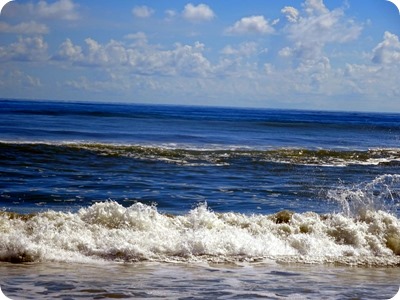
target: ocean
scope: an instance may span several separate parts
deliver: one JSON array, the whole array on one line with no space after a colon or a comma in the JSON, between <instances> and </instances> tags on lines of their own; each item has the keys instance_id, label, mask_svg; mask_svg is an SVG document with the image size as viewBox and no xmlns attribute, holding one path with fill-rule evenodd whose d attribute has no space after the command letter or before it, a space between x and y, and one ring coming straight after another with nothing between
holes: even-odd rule
<instances>
[{"instance_id":1,"label":"ocean","mask_svg":"<svg viewBox=\"0 0 400 300\"><path fill-rule=\"evenodd\" d=\"M185 106L42 101L0 100L0 286L5 295L13 299L105 299L109 298L172 299L390 299L398 292L400 281L400 113L334 112Z\"/></svg>"}]
</instances>

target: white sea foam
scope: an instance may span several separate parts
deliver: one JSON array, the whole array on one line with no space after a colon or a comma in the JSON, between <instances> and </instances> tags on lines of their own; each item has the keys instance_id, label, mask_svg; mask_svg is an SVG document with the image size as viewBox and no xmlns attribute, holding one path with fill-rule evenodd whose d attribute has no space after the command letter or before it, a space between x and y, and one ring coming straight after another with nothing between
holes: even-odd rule
<instances>
[{"instance_id":1,"label":"white sea foam","mask_svg":"<svg viewBox=\"0 0 400 300\"><path fill-rule=\"evenodd\" d=\"M238 213L214 213L203 204L184 215L174 216L159 213L155 207L138 203L126 208L112 201L94 204L75 213L67 213L51 211L26 216L4 213L0 214L0 259L4 261L48 261L97 262L106 260L119 261L187 261L191 262L208 261L222 262L253 261L267 259L311 263L335 263L371 265L395 265L400 263L400 220L391 214L383 211L366 210L362 217L353 217L342 214L333 214L321 215L311 212L299 214L267 215L246 215Z\"/></svg>"}]
</instances>

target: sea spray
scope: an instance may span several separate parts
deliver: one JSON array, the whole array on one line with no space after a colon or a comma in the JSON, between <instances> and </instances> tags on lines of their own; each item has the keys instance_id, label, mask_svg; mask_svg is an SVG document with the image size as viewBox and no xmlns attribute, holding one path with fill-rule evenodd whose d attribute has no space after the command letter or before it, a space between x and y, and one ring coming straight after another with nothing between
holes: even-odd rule
<instances>
[{"instance_id":1,"label":"sea spray","mask_svg":"<svg viewBox=\"0 0 400 300\"><path fill-rule=\"evenodd\" d=\"M396 174L387 174L376 177L373 181L359 184L349 187L342 184L337 188L329 190L327 194L329 200L339 203L342 209L342 212L347 216L358 217L362 217L369 211L378 211L380 210L396 214L400 204L400 175Z\"/></svg>"},{"instance_id":2,"label":"sea spray","mask_svg":"<svg viewBox=\"0 0 400 300\"><path fill-rule=\"evenodd\" d=\"M159 213L156 207L138 203L126 208L115 202L109 201L82 208L78 213L67 213L50 211L36 214L30 217L4 212L0 214L0 259L4 261L18 262L31 261L73 261L77 262L100 261L123 261L127 262L144 261L195 261L232 262L270 259L278 261L285 261L315 263L337 263L363 265L396 265L400 263L399 249L400 221L392 214L382 211L365 210L363 218L355 218L341 213L321 215L313 212L287 214L285 221L279 221L278 214L268 215L257 214L249 215L238 213L216 213L203 204L182 215L175 216Z\"/></svg>"}]
</instances>

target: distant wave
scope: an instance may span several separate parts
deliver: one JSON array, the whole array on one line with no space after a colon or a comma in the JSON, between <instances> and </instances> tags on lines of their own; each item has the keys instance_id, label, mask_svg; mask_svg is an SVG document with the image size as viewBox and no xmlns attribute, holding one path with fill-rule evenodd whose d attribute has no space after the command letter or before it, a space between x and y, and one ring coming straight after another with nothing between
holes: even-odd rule
<instances>
[{"instance_id":1,"label":"distant wave","mask_svg":"<svg viewBox=\"0 0 400 300\"><path fill-rule=\"evenodd\" d=\"M0 212L0 261L19 262L47 261L92 262L112 261L119 262L153 261L162 262L228 262L272 260L282 262L313 263L330 263L352 265L388 266L400 265L400 220L387 209L389 205L398 205L400 176L384 175L363 186L352 189L335 189L330 195L331 199L342 203L343 213L318 214L313 212L299 213L284 211L269 215L258 214L248 215L234 212L222 213L213 212L204 203L182 215L173 215L160 213L155 206L146 205L138 202L127 208L113 201L101 202L82 208L76 213L50 211L31 214L19 214L6 211Z\"/></svg>"},{"instance_id":2,"label":"distant wave","mask_svg":"<svg viewBox=\"0 0 400 300\"><path fill-rule=\"evenodd\" d=\"M252 149L248 147L230 146L217 146L208 145L207 148L203 148L186 145L167 144L161 145L130 145L99 143L71 142L44 142L42 141L34 142L0 141L0 148L3 152L12 151L26 152L26 154L37 154L49 152L55 155L70 152L89 151L99 155L121 157L131 157L137 159L160 161L177 164L188 165L228 165L236 160L247 159L252 163L263 162L279 163L299 165L311 165L330 167L344 167L350 165L400 165L400 148L381 148L365 150L339 149L313 149L291 148L257 149Z\"/></svg>"},{"instance_id":3,"label":"distant wave","mask_svg":"<svg viewBox=\"0 0 400 300\"><path fill-rule=\"evenodd\" d=\"M328 112L287 110L271 110L204 107L198 107L166 105L162 106L156 105L144 105L136 104L132 105L122 104L55 102L50 102L12 101L0 99L0 103L3 103L2 112L22 116L63 116L112 119L151 119L158 120L167 119L199 121L227 121L242 122L244 126L267 127L290 128L313 128L322 126L351 131L351 129L371 131L369 130L398 130L398 114Z\"/></svg>"}]
</instances>

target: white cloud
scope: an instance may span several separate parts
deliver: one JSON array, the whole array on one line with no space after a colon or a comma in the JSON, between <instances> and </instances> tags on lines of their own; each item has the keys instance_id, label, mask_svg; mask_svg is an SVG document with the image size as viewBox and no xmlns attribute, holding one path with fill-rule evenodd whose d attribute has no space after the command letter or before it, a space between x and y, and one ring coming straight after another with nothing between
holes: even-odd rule
<instances>
[{"instance_id":1,"label":"white cloud","mask_svg":"<svg viewBox=\"0 0 400 300\"><path fill-rule=\"evenodd\" d=\"M205 49L205 45L197 41L193 46L187 45L176 44L175 49L168 51L164 52L163 55L166 60L168 68L172 66L173 72L185 76L200 76L205 77L212 72L212 67L210 62L204 57L203 53Z\"/></svg>"},{"instance_id":2,"label":"white cloud","mask_svg":"<svg viewBox=\"0 0 400 300\"><path fill-rule=\"evenodd\" d=\"M288 43L277 52L282 59L286 68L275 72L273 76L280 77L284 84L286 91L280 92L293 95L299 94L318 97L318 95L328 98L332 95L349 95L353 94L360 88L357 80L344 76L344 72L341 68L335 67L335 62L331 61L330 53L326 51L328 45L334 45L346 43L356 40L360 35L363 27L350 18L345 15L344 10L340 8L332 10L328 10L321 0L306 0L302 6L302 10L298 10L292 7L284 7L281 11L286 17L287 23L282 32L286 37ZM274 89L279 92L279 85ZM323 103L315 104L324 105Z\"/></svg>"},{"instance_id":3,"label":"white cloud","mask_svg":"<svg viewBox=\"0 0 400 300\"><path fill-rule=\"evenodd\" d=\"M400 65L400 44L399 37L391 33L386 31L384 34L384 40L376 46L373 50L373 54L372 61L378 64L396 64Z\"/></svg>"},{"instance_id":4,"label":"white cloud","mask_svg":"<svg viewBox=\"0 0 400 300\"><path fill-rule=\"evenodd\" d=\"M378 43L371 51L370 55L373 64L369 63L361 64L348 63L342 73L343 80L341 86L345 89L350 90L353 94L360 95L365 98L371 98L375 100L376 105L376 109L383 110L387 110L384 105L390 105L390 101L386 103L383 99L398 99L400 96L400 87L398 83L398 75L400 72L400 42L398 36L389 32L385 32L382 42Z\"/></svg>"},{"instance_id":5,"label":"white cloud","mask_svg":"<svg viewBox=\"0 0 400 300\"><path fill-rule=\"evenodd\" d=\"M298 20L299 16L299 12L296 8L288 6L285 6L281 11L282 13L286 15L286 17L289 22L296 23Z\"/></svg>"},{"instance_id":6,"label":"white cloud","mask_svg":"<svg viewBox=\"0 0 400 300\"><path fill-rule=\"evenodd\" d=\"M58 0L49 2L44 0L37 1L23 1L26 3L22 4L15 0L11 10L7 10L8 17L19 20L21 19L28 20L54 20L73 21L77 20L81 17L78 12L79 5L75 4L72 0Z\"/></svg>"},{"instance_id":7,"label":"white cloud","mask_svg":"<svg viewBox=\"0 0 400 300\"><path fill-rule=\"evenodd\" d=\"M375 99L376 109L380 110L385 109L385 105L390 103L389 99L394 98L396 102L400 96L400 87L398 84L398 75L400 71L400 67L399 64L386 66L383 68L379 65L357 64L347 64L343 74L343 79L342 87L350 89L353 94L360 95L364 98Z\"/></svg>"},{"instance_id":8,"label":"white cloud","mask_svg":"<svg viewBox=\"0 0 400 300\"><path fill-rule=\"evenodd\" d=\"M86 38L84 46L74 45L70 39L66 40L60 45L58 53L54 56L54 59L71 63L73 65L77 65L83 67L102 67L119 68L128 65L130 58L135 51L133 49L127 48L120 42L113 40L104 45L91 38ZM129 38L133 38L130 35Z\"/></svg>"},{"instance_id":9,"label":"white cloud","mask_svg":"<svg viewBox=\"0 0 400 300\"><path fill-rule=\"evenodd\" d=\"M12 70L5 69L1 69L0 72L0 87L9 88L16 88L21 89L33 87L35 88L42 87L42 83L41 83L40 79L34 76L27 74L22 71L18 69L10 69Z\"/></svg>"},{"instance_id":10,"label":"white cloud","mask_svg":"<svg viewBox=\"0 0 400 300\"><path fill-rule=\"evenodd\" d=\"M323 81L327 79L332 76L331 75L330 73L331 67L330 61L327 57L323 57L316 61L313 61L312 65L307 62L303 63L299 65L296 71L300 74L308 74L309 83L310 83L312 87L318 89L323 85Z\"/></svg>"},{"instance_id":11,"label":"white cloud","mask_svg":"<svg viewBox=\"0 0 400 300\"><path fill-rule=\"evenodd\" d=\"M71 0L60 0L53 3L49 4L45 1L41 0L38 4L32 7L34 13L40 17L45 18L68 20L72 21L80 18L76 10L78 6Z\"/></svg>"},{"instance_id":12,"label":"white cloud","mask_svg":"<svg viewBox=\"0 0 400 300\"><path fill-rule=\"evenodd\" d=\"M298 64L308 60L311 63L319 60L324 57L323 51L327 44L336 43L346 43L357 39L362 31L362 26L354 22L352 19L346 18L342 9L337 9L330 11L326 8L321 0L307 0L303 5L303 14L299 12L294 8L286 7L282 11L286 16L289 22L285 29L290 45L282 49L280 55L288 57L290 53Z\"/></svg>"},{"instance_id":13,"label":"white cloud","mask_svg":"<svg viewBox=\"0 0 400 300\"><path fill-rule=\"evenodd\" d=\"M212 20L215 16L214 12L212 10L208 5L204 4L200 4L196 6L191 3L190 3L185 6L183 11L182 14L185 19L192 22L197 22L208 21Z\"/></svg>"},{"instance_id":14,"label":"white cloud","mask_svg":"<svg viewBox=\"0 0 400 300\"><path fill-rule=\"evenodd\" d=\"M27 34L25 35L34 34L45 34L49 33L49 29L46 25L42 24L40 24L34 21L29 21L31 22L23 22L16 25L11 25L4 22L0 22L0 32L6 33Z\"/></svg>"},{"instance_id":15,"label":"white cloud","mask_svg":"<svg viewBox=\"0 0 400 300\"><path fill-rule=\"evenodd\" d=\"M86 46L83 51L83 57L78 61L81 65L85 65L99 67L119 67L124 65L128 63L129 51L125 48L123 44L117 41L113 40L104 45L91 38L87 38L85 41Z\"/></svg>"},{"instance_id":16,"label":"white cloud","mask_svg":"<svg viewBox=\"0 0 400 300\"><path fill-rule=\"evenodd\" d=\"M246 56L247 57L251 56L260 52L258 48L258 44L254 42L244 42L246 43L242 43L237 47L233 47L230 45L225 46L221 51L221 54L228 55Z\"/></svg>"},{"instance_id":17,"label":"white cloud","mask_svg":"<svg viewBox=\"0 0 400 300\"><path fill-rule=\"evenodd\" d=\"M292 49L289 47L285 47L281 49L278 53L281 57L291 57L293 54L293 49Z\"/></svg>"},{"instance_id":18,"label":"white cloud","mask_svg":"<svg viewBox=\"0 0 400 300\"><path fill-rule=\"evenodd\" d=\"M274 32L274 29L263 16L251 16L249 17L245 17L238 21L232 26L225 31L229 34L269 34Z\"/></svg>"},{"instance_id":19,"label":"white cloud","mask_svg":"<svg viewBox=\"0 0 400 300\"><path fill-rule=\"evenodd\" d=\"M132 41L131 47L142 47L146 46L148 42L146 34L143 32L136 32L138 33L133 33L125 35L124 38L127 40Z\"/></svg>"},{"instance_id":20,"label":"white cloud","mask_svg":"<svg viewBox=\"0 0 400 300\"><path fill-rule=\"evenodd\" d=\"M302 4L306 13L309 15L323 14L328 13L328 9L325 6L323 2L323 0L305 0L304 4Z\"/></svg>"},{"instance_id":21,"label":"white cloud","mask_svg":"<svg viewBox=\"0 0 400 300\"><path fill-rule=\"evenodd\" d=\"M138 40L146 40L147 42L147 37L145 33L143 32L138 32L134 33L128 34L124 36L125 39Z\"/></svg>"},{"instance_id":22,"label":"white cloud","mask_svg":"<svg viewBox=\"0 0 400 300\"><path fill-rule=\"evenodd\" d=\"M148 7L149 6L142 5L144 6L137 6L133 8L132 12L135 17L142 18L147 18L151 16L154 12L154 10L153 9Z\"/></svg>"},{"instance_id":23,"label":"white cloud","mask_svg":"<svg viewBox=\"0 0 400 300\"><path fill-rule=\"evenodd\" d=\"M55 60L69 62L73 65L77 65L83 67L102 67L108 70L117 70L134 74L181 76L207 76L212 74L212 67L210 62L204 57L205 45L199 42L194 43L194 45L184 45L177 43L173 49L167 50L160 49L156 47L142 43L137 43L127 46L120 42L112 40L106 44L102 44L91 38L87 38L83 47L74 44L68 39L62 43L57 54L54 58Z\"/></svg>"},{"instance_id":24,"label":"white cloud","mask_svg":"<svg viewBox=\"0 0 400 300\"><path fill-rule=\"evenodd\" d=\"M48 59L47 48L48 50L48 45L43 39L43 37L39 36L37 37L30 37L22 38L24 37L19 37L17 42L11 44L7 46L0 47L0 61L43 61Z\"/></svg>"},{"instance_id":25,"label":"white cloud","mask_svg":"<svg viewBox=\"0 0 400 300\"><path fill-rule=\"evenodd\" d=\"M96 81L92 79L88 79L88 78L84 76L80 76L77 80L66 80L65 85L71 88L78 90L82 90L90 92L95 92L99 93L99 92L107 90L108 86L109 85L105 82Z\"/></svg>"},{"instance_id":26,"label":"white cloud","mask_svg":"<svg viewBox=\"0 0 400 300\"><path fill-rule=\"evenodd\" d=\"M58 59L66 59L75 62L83 61L84 55L83 57L82 48L79 46L75 46L70 39L68 39L62 43L59 48L59 51L55 58Z\"/></svg>"}]
</instances>

